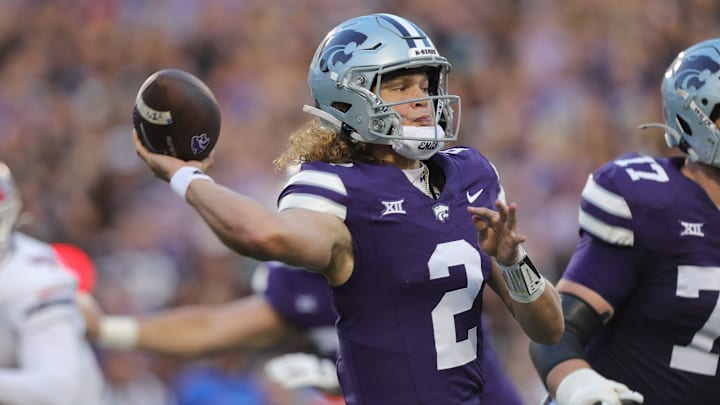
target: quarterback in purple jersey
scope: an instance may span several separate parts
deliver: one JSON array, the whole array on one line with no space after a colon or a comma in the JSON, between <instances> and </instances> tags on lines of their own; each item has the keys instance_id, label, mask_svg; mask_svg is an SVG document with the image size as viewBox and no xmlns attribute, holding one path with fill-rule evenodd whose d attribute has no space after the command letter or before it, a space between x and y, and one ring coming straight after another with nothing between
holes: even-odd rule
<instances>
[{"instance_id":1,"label":"quarterback in purple jersey","mask_svg":"<svg viewBox=\"0 0 720 405\"><path fill-rule=\"evenodd\" d=\"M267 263L267 285L263 290L267 300L286 321L310 334L313 341L320 351L326 355L337 355L337 337L335 330L336 313L333 309L327 282L319 275L297 269L293 269L278 263ZM486 338L483 342L483 368L486 380L490 382L480 395L481 403L511 405L522 405L522 399L502 367L499 358ZM481 326L486 330L484 321Z\"/></svg>"},{"instance_id":2,"label":"quarterback in purple jersey","mask_svg":"<svg viewBox=\"0 0 720 405\"><path fill-rule=\"evenodd\" d=\"M338 25L323 38L310 64L308 80L313 102L303 110L317 117L288 138L288 147L275 162L281 170L301 163L301 170L289 179L278 200L278 212L272 212L248 197L215 183L203 171L211 166L212 158L190 162L148 152L134 133L136 151L159 178L170 182L172 189L189 203L226 245L239 253L264 261L275 260L322 274L332 288L332 301L338 314L337 327L339 341L338 376L348 405L481 404L479 394L490 383L483 368L482 293L486 285L492 287L531 340L548 344L557 342L564 329L559 298L553 285L542 276L521 246L527 238L517 232L517 205L506 203L499 176L492 164L474 148L458 147L442 150L444 143L458 140L460 98L448 93L449 62L440 54L426 34L410 20L386 13L355 17Z\"/></svg>"},{"instance_id":3,"label":"quarterback in purple jersey","mask_svg":"<svg viewBox=\"0 0 720 405\"><path fill-rule=\"evenodd\" d=\"M582 192L579 218L581 237L559 286L567 330L559 343L553 346L531 343L532 358L550 393L560 405L640 403L649 404L716 404L720 396L718 372L720 320L720 141L720 38L696 44L678 55L666 72L661 88L666 123L645 125L665 129L667 144L684 152L686 157L658 158L632 153L605 164L590 176Z\"/></svg>"}]
</instances>

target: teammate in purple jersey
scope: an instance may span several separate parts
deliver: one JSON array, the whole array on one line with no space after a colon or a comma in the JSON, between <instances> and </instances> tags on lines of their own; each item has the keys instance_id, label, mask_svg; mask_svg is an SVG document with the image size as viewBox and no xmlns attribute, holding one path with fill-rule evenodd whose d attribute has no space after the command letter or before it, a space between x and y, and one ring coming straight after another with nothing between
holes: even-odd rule
<instances>
[{"instance_id":1,"label":"teammate in purple jersey","mask_svg":"<svg viewBox=\"0 0 720 405\"><path fill-rule=\"evenodd\" d=\"M581 237L559 286L567 330L559 343L553 346L531 343L532 358L550 393L560 405L640 403L651 404L716 404L720 395L718 372L720 320L720 133L717 126L720 122L720 38L697 43L677 56L665 74L661 87L666 123L645 125L664 128L667 144L684 152L687 157L659 158L630 153L606 164L590 176L582 193L579 218Z\"/></svg>"},{"instance_id":2,"label":"teammate in purple jersey","mask_svg":"<svg viewBox=\"0 0 720 405\"><path fill-rule=\"evenodd\" d=\"M318 118L290 137L288 147L275 162L280 170L302 163L300 171L289 179L279 198L277 214L269 211L252 199L215 183L203 171L212 165L212 158L194 163L148 152L134 133L136 151L159 178L169 181L173 190L187 200L226 245L241 254L261 260L276 260L322 274L332 288L340 348L337 373L348 405L419 404L480 404L479 394L488 383L483 369L482 292L486 284L496 292L531 339L548 345L557 342L564 329L559 298L553 285L544 279L520 245L527 239L517 232L516 204L507 205L497 172L491 163L474 148L460 147L440 151L444 144L458 139L460 97L448 94L449 62L439 54L426 34L409 20L385 13L351 18L328 33L312 58L308 80L314 104L303 109Z\"/></svg>"}]
</instances>

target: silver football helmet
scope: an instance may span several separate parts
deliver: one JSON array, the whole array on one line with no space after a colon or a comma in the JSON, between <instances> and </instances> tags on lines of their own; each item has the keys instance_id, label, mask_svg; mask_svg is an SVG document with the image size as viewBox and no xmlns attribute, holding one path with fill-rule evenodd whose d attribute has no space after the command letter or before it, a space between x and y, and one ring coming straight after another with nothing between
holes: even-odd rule
<instances>
[{"instance_id":1,"label":"silver football helmet","mask_svg":"<svg viewBox=\"0 0 720 405\"><path fill-rule=\"evenodd\" d=\"M372 14L347 20L328 33L317 49L310 65L308 80L315 106L305 106L304 110L321 118L324 124L347 132L354 140L367 143L389 144L403 138L402 117L391 107L412 101L431 100L435 109L435 123L445 131L435 131L439 141L453 141L457 139L460 119L460 97L448 94L448 74L451 68L450 63L440 55L427 35L410 20L390 14ZM410 69L428 66L430 86L429 96L397 103L387 103L380 98L379 90L383 75L401 69ZM405 139L427 139L410 137L405 133Z\"/></svg>"},{"instance_id":2,"label":"silver football helmet","mask_svg":"<svg viewBox=\"0 0 720 405\"><path fill-rule=\"evenodd\" d=\"M679 54L666 71L661 87L664 109L665 124L650 124L642 127L662 127L665 131L665 138L668 146L680 148L691 160L720 167L720 132L714 122L720 117L720 39L710 39L692 46Z\"/></svg>"},{"instance_id":3,"label":"silver football helmet","mask_svg":"<svg viewBox=\"0 0 720 405\"><path fill-rule=\"evenodd\" d=\"M21 212L22 206L20 195L16 187L9 168L5 163L0 162L0 254L4 253L9 244L17 222Z\"/></svg>"}]
</instances>

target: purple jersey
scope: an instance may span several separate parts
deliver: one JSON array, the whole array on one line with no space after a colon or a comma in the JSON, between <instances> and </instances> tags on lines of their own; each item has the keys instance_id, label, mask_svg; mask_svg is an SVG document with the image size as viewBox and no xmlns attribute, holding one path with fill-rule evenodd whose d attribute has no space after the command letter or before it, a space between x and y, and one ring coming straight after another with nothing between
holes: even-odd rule
<instances>
[{"instance_id":1,"label":"purple jersey","mask_svg":"<svg viewBox=\"0 0 720 405\"><path fill-rule=\"evenodd\" d=\"M605 376L623 383L645 395L645 405L675 403L702 404L717 403L720 393L718 370L720 323L720 212L703 189L680 172L684 158L655 158L634 154L628 154L600 168L589 179L583 191L579 219L583 236L563 277L591 288L604 297L616 310L614 318L588 346L587 355L592 366Z\"/></svg>"},{"instance_id":2,"label":"purple jersey","mask_svg":"<svg viewBox=\"0 0 720 405\"><path fill-rule=\"evenodd\" d=\"M317 274L284 265L280 263L272 262L266 264L267 276L264 294L272 307L290 324L309 333L316 344L324 354L334 356L337 352L337 339L335 331L336 314L332 305L329 286L324 278ZM481 403L489 404L522 405L521 398L509 377L505 372L497 355L490 345L489 339L484 339L483 352L483 370L487 383L480 397ZM482 328L486 331L486 323L482 322ZM328 337L328 332L333 335Z\"/></svg>"},{"instance_id":3,"label":"purple jersey","mask_svg":"<svg viewBox=\"0 0 720 405\"><path fill-rule=\"evenodd\" d=\"M395 166L369 163L335 164L312 162L303 164L301 171L290 179L280 196L279 209L304 208L331 213L344 220L352 235L355 266L351 277L344 285L333 288L334 305L339 315L337 326L340 341L339 376L346 400L350 405L417 404L479 404L485 378L482 366L481 291L491 269L490 258L479 250L476 230L466 209L471 203L495 209L494 200L504 198L495 168L473 148L451 148L432 157L433 170L442 170L446 179L443 189L437 200L428 197L410 183L404 173Z\"/></svg>"},{"instance_id":4,"label":"purple jersey","mask_svg":"<svg viewBox=\"0 0 720 405\"><path fill-rule=\"evenodd\" d=\"M337 315L332 305L329 288L326 281L321 275L275 262L266 263L267 271L267 284L263 292L268 302L279 315L288 323L306 332L319 351L326 356L333 358L337 357L338 341L335 326Z\"/></svg>"}]
</instances>

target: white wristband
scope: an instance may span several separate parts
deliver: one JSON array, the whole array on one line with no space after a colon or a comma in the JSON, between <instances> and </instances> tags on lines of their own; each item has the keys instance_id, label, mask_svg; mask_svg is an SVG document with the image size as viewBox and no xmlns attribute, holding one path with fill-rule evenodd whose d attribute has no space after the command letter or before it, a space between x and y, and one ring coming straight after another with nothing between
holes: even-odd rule
<instances>
[{"instance_id":1,"label":"white wristband","mask_svg":"<svg viewBox=\"0 0 720 405\"><path fill-rule=\"evenodd\" d=\"M121 349L130 349L135 348L139 337L139 325L137 320L133 317L119 316L103 316L100 322L99 329L99 334L97 341L100 346L108 348Z\"/></svg>"},{"instance_id":2,"label":"white wristband","mask_svg":"<svg viewBox=\"0 0 720 405\"><path fill-rule=\"evenodd\" d=\"M534 301L543 294L545 287L545 280L535 267L522 246L520 244L520 257L519 261L512 265L508 266L496 261L499 268L508 288L511 298L516 301L524 303L529 303Z\"/></svg>"},{"instance_id":3,"label":"white wristband","mask_svg":"<svg viewBox=\"0 0 720 405\"><path fill-rule=\"evenodd\" d=\"M209 181L214 183L214 180L209 176L202 172L201 170L191 166L184 166L177 170L172 176L170 180L170 185L173 191L184 199L186 198L187 191L192 181L198 179Z\"/></svg>"}]
</instances>

